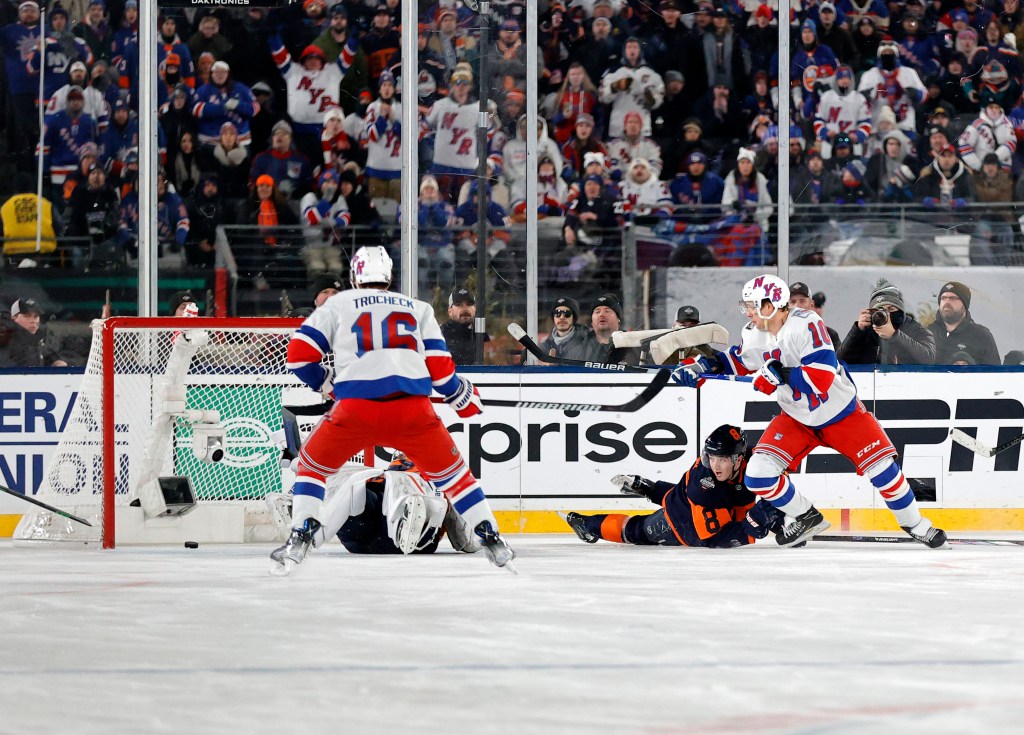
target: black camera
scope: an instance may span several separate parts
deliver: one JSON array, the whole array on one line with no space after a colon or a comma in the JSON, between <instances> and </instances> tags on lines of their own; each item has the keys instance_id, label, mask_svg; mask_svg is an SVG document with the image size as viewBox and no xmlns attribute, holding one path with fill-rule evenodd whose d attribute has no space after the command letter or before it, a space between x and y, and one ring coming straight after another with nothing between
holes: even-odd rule
<instances>
[{"instance_id":1,"label":"black camera","mask_svg":"<svg viewBox=\"0 0 1024 735\"><path fill-rule=\"evenodd\" d=\"M884 308L876 308L871 310L871 321L872 325L879 327L884 325L889 322L889 312Z\"/></svg>"}]
</instances>

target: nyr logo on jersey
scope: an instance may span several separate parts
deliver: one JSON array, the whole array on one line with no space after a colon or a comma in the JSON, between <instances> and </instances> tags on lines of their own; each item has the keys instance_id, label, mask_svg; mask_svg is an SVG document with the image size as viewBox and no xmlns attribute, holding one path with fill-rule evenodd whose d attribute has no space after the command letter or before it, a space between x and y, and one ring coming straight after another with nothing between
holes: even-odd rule
<instances>
[{"instance_id":1,"label":"nyr logo on jersey","mask_svg":"<svg viewBox=\"0 0 1024 735\"><path fill-rule=\"evenodd\" d=\"M297 90L302 91L308 91L310 95L309 106L318 106L318 111L323 112L332 107L338 106L330 94L326 94L326 87L314 87L312 78L308 76L304 76L298 81Z\"/></svg>"}]
</instances>

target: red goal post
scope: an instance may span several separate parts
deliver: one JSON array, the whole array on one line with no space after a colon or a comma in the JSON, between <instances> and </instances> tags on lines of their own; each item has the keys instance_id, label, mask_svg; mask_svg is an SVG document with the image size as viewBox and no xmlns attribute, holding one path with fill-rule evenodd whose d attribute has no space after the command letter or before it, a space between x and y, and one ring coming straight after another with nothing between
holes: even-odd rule
<instances>
[{"instance_id":1,"label":"red goal post","mask_svg":"<svg viewBox=\"0 0 1024 735\"><path fill-rule=\"evenodd\" d=\"M315 405L323 399L300 383L286 368L286 344L302 319L248 318L120 317L94 321L92 347L79 393L56 451L48 463L38 499L92 521L94 530L44 510L26 513L14 534L16 542L77 542L112 548L119 543L267 541L277 533L266 509L267 494L288 492L287 474L281 470L282 407ZM196 509L183 517L168 517L157 477L188 477L196 499ZM372 449L353 461L373 466Z\"/></svg>"}]
</instances>

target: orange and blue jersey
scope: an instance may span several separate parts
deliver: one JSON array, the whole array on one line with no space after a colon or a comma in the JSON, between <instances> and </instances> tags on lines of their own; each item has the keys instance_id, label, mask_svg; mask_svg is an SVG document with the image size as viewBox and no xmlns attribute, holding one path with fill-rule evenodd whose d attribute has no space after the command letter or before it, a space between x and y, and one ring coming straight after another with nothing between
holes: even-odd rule
<instances>
[{"instance_id":1,"label":"orange and blue jersey","mask_svg":"<svg viewBox=\"0 0 1024 735\"><path fill-rule=\"evenodd\" d=\"M753 543L754 539L748 535L743 522L747 512L757 499L744 485L742 469L736 479L722 482L716 479L712 471L698 459L677 484L660 481L655 484L659 492L664 493L660 500L670 527L681 546L723 548ZM651 499L658 503L658 494L654 493Z\"/></svg>"}]
</instances>

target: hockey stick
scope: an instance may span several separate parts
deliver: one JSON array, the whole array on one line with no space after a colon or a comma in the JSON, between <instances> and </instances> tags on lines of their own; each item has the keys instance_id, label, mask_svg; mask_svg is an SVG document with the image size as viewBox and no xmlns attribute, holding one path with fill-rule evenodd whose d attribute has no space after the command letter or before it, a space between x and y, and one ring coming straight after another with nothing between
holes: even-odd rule
<instances>
[{"instance_id":1,"label":"hockey stick","mask_svg":"<svg viewBox=\"0 0 1024 735\"><path fill-rule=\"evenodd\" d=\"M527 351L540 361L548 363L584 367L617 372L648 373L648 368L621 364L569 359L555 356L546 355L532 338L528 336L521 326L515 323L510 323L507 328L510 335L522 344ZM651 366L651 369L658 369L659 366Z\"/></svg>"},{"instance_id":2,"label":"hockey stick","mask_svg":"<svg viewBox=\"0 0 1024 735\"><path fill-rule=\"evenodd\" d=\"M846 542L861 542L895 544L911 543L916 544L920 542L908 536L887 536L839 535L818 535L813 537L813 541ZM1024 546L1024 540L1012 539L957 539L949 538L948 543L952 545L979 545L1002 546Z\"/></svg>"},{"instance_id":3,"label":"hockey stick","mask_svg":"<svg viewBox=\"0 0 1024 735\"><path fill-rule=\"evenodd\" d=\"M482 399L483 406L490 406L516 408L531 408L568 411L635 412L651 401L661 390L671 377L669 371L660 371L644 390L626 403L615 405L538 401L529 401L494 399ZM432 396L431 401L435 403L442 403L443 399Z\"/></svg>"},{"instance_id":4,"label":"hockey stick","mask_svg":"<svg viewBox=\"0 0 1024 735\"><path fill-rule=\"evenodd\" d=\"M992 457L1021 443L1024 442L1024 433L1008 441L994 447L990 447L982 443L959 429L951 429L951 436L952 440L961 445L984 457Z\"/></svg>"},{"instance_id":5,"label":"hockey stick","mask_svg":"<svg viewBox=\"0 0 1024 735\"><path fill-rule=\"evenodd\" d=\"M680 340L680 346L685 347L714 343L725 345L729 345L729 333L725 328L714 322L708 322L689 327L678 327L662 329L633 331L617 331L612 333L611 342L616 347L628 348L633 347L643 347L648 344L671 335Z\"/></svg>"},{"instance_id":6,"label":"hockey stick","mask_svg":"<svg viewBox=\"0 0 1024 735\"><path fill-rule=\"evenodd\" d=\"M0 490L15 497L77 522L92 527L92 524L88 521L65 511L59 509L29 496L22 494L1 485Z\"/></svg>"},{"instance_id":7,"label":"hockey stick","mask_svg":"<svg viewBox=\"0 0 1024 735\"><path fill-rule=\"evenodd\" d=\"M644 373L654 370L671 374L671 370L677 366L638 366L569 359L544 354L536 342L532 340L518 324L512 323L508 325L508 332L533 355L540 361L564 365L584 367L608 371L638 373ZM753 377L725 374L702 373L698 378L738 382L753 382Z\"/></svg>"}]
</instances>

